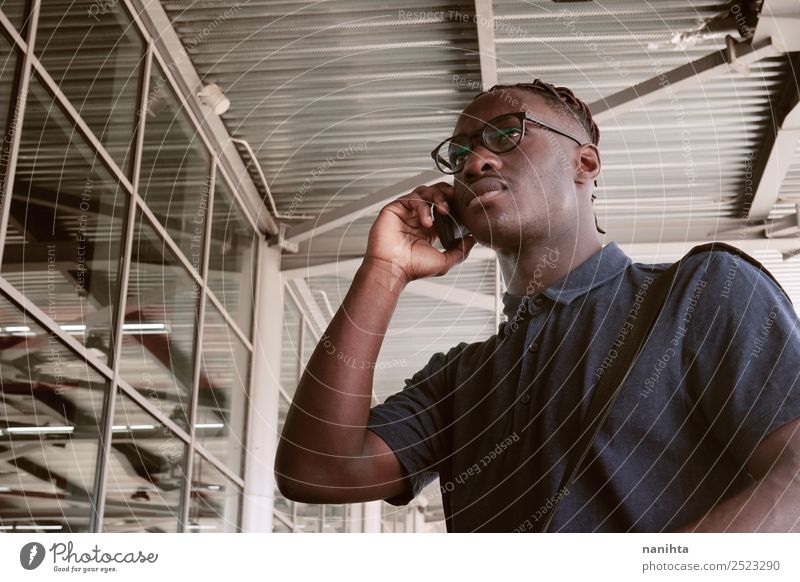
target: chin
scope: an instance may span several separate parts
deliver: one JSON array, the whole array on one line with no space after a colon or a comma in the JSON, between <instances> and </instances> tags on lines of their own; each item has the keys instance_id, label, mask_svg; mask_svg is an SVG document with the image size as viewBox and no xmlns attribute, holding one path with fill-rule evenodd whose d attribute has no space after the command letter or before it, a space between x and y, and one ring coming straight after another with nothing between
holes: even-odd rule
<instances>
[{"instance_id":1,"label":"chin","mask_svg":"<svg viewBox=\"0 0 800 582\"><path fill-rule=\"evenodd\" d=\"M518 221L513 222L481 220L474 220L468 227L470 231L477 241L483 245L491 248L495 250L503 250L517 248L522 244L524 237L521 227Z\"/></svg>"}]
</instances>

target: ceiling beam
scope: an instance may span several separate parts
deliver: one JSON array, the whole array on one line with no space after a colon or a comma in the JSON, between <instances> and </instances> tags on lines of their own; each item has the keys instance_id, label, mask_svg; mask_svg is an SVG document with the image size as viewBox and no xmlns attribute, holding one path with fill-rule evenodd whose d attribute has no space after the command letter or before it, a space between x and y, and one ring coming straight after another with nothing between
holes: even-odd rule
<instances>
[{"instance_id":1,"label":"ceiling beam","mask_svg":"<svg viewBox=\"0 0 800 582\"><path fill-rule=\"evenodd\" d=\"M405 291L418 295L442 301L443 302L459 304L493 312L497 309L497 304L493 295L484 294L460 287L456 283L449 285L433 282L429 280L415 280L407 285Z\"/></svg>"},{"instance_id":2,"label":"ceiling beam","mask_svg":"<svg viewBox=\"0 0 800 582\"><path fill-rule=\"evenodd\" d=\"M800 5L797 0L764 0L761 9L753 40L756 41L770 37L776 45L780 46L783 52L793 52L800 51L800 36L797 32L800 25Z\"/></svg>"},{"instance_id":3,"label":"ceiling beam","mask_svg":"<svg viewBox=\"0 0 800 582\"><path fill-rule=\"evenodd\" d=\"M496 84L498 79L497 74L496 47L494 29L494 22L492 0L475 0L475 10L478 40L480 62L481 78L483 90L487 90Z\"/></svg>"},{"instance_id":4,"label":"ceiling beam","mask_svg":"<svg viewBox=\"0 0 800 582\"><path fill-rule=\"evenodd\" d=\"M355 273L363 261L363 254L366 249L365 243L362 250L354 247L352 255L346 257L342 254L337 254L335 261L323 256L317 257L306 257L307 262L305 266L298 267L289 262L281 272L281 276L286 280L327 275L350 276ZM494 260L496 255L490 248L480 245L473 248L464 262Z\"/></svg>"},{"instance_id":5,"label":"ceiling beam","mask_svg":"<svg viewBox=\"0 0 800 582\"><path fill-rule=\"evenodd\" d=\"M790 74L786 80L783 92L776 105L772 109L764 141L754 159L752 171L752 178L745 181L742 194L746 214L749 220L762 220L767 218L777 200L781 186L788 172L800 139L800 92L794 75ZM790 71L800 71L800 59L795 52L790 59Z\"/></svg>"},{"instance_id":6,"label":"ceiling beam","mask_svg":"<svg viewBox=\"0 0 800 582\"><path fill-rule=\"evenodd\" d=\"M659 70L658 61L654 67L655 76L590 104L589 108L597 121L608 119L627 109L671 96L675 93L699 83L705 79L716 77L732 69L745 72L748 65L765 58L782 54L782 50L772 42L771 37L755 41L746 40L737 43L730 35L727 39L728 46L724 49L668 71Z\"/></svg>"},{"instance_id":7,"label":"ceiling beam","mask_svg":"<svg viewBox=\"0 0 800 582\"><path fill-rule=\"evenodd\" d=\"M452 178L434 170L429 170L390 185L360 199L327 212L314 219L305 221L286 230L282 241L271 242L272 245L284 242L295 244L309 239L351 222L362 216L379 209L398 197L408 193L416 187L422 185L430 185L440 181L448 181L452 184Z\"/></svg>"}]
</instances>

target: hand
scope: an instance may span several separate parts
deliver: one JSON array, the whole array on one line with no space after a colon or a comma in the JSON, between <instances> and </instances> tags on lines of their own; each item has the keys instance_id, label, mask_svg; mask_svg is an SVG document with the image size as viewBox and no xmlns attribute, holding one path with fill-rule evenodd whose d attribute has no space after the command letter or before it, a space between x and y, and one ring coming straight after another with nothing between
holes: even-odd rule
<instances>
[{"instance_id":1,"label":"hand","mask_svg":"<svg viewBox=\"0 0 800 582\"><path fill-rule=\"evenodd\" d=\"M395 200L384 207L370 230L365 260L387 267L394 276L401 277L407 282L422 278L444 275L454 266L465 259L476 242L470 234L461 240L461 244L443 252L433 246L436 236L431 215L431 205L434 204L439 212L449 215L449 208L454 196L452 186L443 181L431 186L419 186L410 193Z\"/></svg>"}]
</instances>

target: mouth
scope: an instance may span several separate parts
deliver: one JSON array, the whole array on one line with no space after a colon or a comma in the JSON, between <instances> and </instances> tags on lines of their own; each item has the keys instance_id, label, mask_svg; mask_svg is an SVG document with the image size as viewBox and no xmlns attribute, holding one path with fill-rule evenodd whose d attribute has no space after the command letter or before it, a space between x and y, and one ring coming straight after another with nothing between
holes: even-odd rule
<instances>
[{"instance_id":1,"label":"mouth","mask_svg":"<svg viewBox=\"0 0 800 582\"><path fill-rule=\"evenodd\" d=\"M467 187L467 203L466 207L468 208L478 203L478 200L482 204L502 194L507 188L504 182L495 178L480 178Z\"/></svg>"}]
</instances>

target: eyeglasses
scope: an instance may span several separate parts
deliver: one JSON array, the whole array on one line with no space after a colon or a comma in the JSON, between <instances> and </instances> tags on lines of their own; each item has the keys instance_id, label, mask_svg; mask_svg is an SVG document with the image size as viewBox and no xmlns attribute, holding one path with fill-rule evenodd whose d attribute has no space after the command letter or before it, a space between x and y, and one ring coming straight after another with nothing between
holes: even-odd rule
<instances>
[{"instance_id":1,"label":"eyeglasses","mask_svg":"<svg viewBox=\"0 0 800 582\"><path fill-rule=\"evenodd\" d=\"M482 129L470 135L455 135L443 141L432 151L431 155L440 171L447 174L455 174L462 170L471 151L475 137L479 137L481 145L494 153L505 153L517 147L525 135L525 121L533 123L543 128L568 138L580 146L587 145L571 135L530 117L524 112L516 112L502 115L492 119L485 124Z\"/></svg>"}]
</instances>

